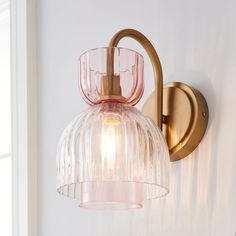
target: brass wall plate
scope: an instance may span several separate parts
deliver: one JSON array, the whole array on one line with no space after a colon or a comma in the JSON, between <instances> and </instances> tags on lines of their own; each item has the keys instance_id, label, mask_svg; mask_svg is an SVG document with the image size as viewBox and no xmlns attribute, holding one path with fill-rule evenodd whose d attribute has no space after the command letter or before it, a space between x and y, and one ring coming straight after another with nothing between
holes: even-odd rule
<instances>
[{"instance_id":1,"label":"brass wall plate","mask_svg":"<svg viewBox=\"0 0 236 236\"><path fill-rule=\"evenodd\" d=\"M163 115L167 116L162 126L163 128L163 133L166 138L170 153L170 157L171 161L176 161L181 159L187 156L194 151L202 139L206 130L208 121L208 107L205 99L201 93L197 90L192 88L186 84L177 82L173 82L164 85L163 92ZM142 112L150 117L154 120L155 116L155 103L156 105L155 93L153 92L144 105L142 109Z\"/></svg>"}]
</instances>

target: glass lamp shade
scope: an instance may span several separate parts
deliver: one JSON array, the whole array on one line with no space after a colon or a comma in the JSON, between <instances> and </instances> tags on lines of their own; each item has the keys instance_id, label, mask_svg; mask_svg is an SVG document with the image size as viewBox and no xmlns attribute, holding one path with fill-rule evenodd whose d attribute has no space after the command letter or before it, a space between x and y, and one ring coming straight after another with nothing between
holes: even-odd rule
<instances>
[{"instance_id":1,"label":"glass lamp shade","mask_svg":"<svg viewBox=\"0 0 236 236\"><path fill-rule=\"evenodd\" d=\"M124 48L98 48L90 50L81 55L79 61L79 81L81 93L84 99L88 104L93 105L98 104L102 102L116 102L123 103L131 105L135 105L140 99L143 93L144 89L143 73L144 69L144 63L142 55L132 50ZM116 96L106 96L106 89L104 88L109 79L109 61L112 57L112 67L115 78L111 78L116 86L118 82L117 88L115 92ZM113 80L116 78L118 80Z\"/></svg>"},{"instance_id":2,"label":"glass lamp shade","mask_svg":"<svg viewBox=\"0 0 236 236\"><path fill-rule=\"evenodd\" d=\"M86 208L105 209L120 209L139 208L143 206L143 200L157 198L163 196L168 193L169 159L169 153L167 145L161 131L153 122L150 118L146 117L134 107L120 103L102 103L97 105L92 106L85 112L76 117L65 129L58 144L57 157L58 172L57 185L58 192L62 194L79 200L79 205Z\"/></svg>"},{"instance_id":3,"label":"glass lamp shade","mask_svg":"<svg viewBox=\"0 0 236 236\"><path fill-rule=\"evenodd\" d=\"M106 209L125 209L142 207L144 200L160 197L168 193L169 153L165 140L159 128L147 117L133 107L140 99L144 91L143 76L143 57L135 51L122 48L98 48L85 52L79 59L80 77L80 89L84 100L92 106L85 112L74 119L64 131L59 142L57 153L58 174L57 189L59 193L79 200L79 205L85 208Z\"/></svg>"}]
</instances>

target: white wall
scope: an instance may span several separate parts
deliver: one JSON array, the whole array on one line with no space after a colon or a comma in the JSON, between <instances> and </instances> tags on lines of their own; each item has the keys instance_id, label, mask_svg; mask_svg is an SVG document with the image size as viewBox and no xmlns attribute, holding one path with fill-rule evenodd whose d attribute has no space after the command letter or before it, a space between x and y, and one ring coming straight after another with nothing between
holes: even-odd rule
<instances>
[{"instance_id":1,"label":"white wall","mask_svg":"<svg viewBox=\"0 0 236 236\"><path fill-rule=\"evenodd\" d=\"M156 235L169 236L175 235L184 236L234 236L236 231L236 49L236 2L228 0L164 0L151 0L147 1L129 0L111 1L107 0L72 0L68 1L48 0L38 0L38 43L39 99L39 151L39 236L96 236L127 236L152 236ZM77 59L82 52L88 49L107 45L112 35L118 30L127 27L135 28L146 34L157 48L163 66L165 81L180 81L188 83L201 91L207 99L210 111L210 119L207 132L201 144L193 154L184 160L171 164L170 181L170 194L165 198L149 202L143 210L125 211L89 211L78 208L75 201L58 195L55 190L56 180L56 167L55 156L57 141L64 127L74 116L82 111L87 105L82 100L77 89ZM145 97L150 94L153 83L151 67L146 57L146 90ZM123 40L120 45L140 50L139 46L132 40Z\"/></svg>"}]
</instances>

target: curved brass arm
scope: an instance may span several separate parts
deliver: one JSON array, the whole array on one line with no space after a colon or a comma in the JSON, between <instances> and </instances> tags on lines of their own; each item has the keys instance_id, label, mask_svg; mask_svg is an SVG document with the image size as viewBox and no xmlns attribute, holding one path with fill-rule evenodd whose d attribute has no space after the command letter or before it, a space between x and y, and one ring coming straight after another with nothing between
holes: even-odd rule
<instances>
[{"instance_id":1,"label":"curved brass arm","mask_svg":"<svg viewBox=\"0 0 236 236\"><path fill-rule=\"evenodd\" d=\"M125 29L116 33L112 38L109 44L109 47L116 47L120 40L125 37L129 37L134 39L140 43L146 51L151 61L154 73L155 81L155 92L157 104L156 108L155 106L156 112L156 123L161 130L162 126L162 117L163 111L162 113L163 87L163 77L161 64L159 58L155 49L149 40L141 33L140 32L133 29Z\"/></svg>"}]
</instances>

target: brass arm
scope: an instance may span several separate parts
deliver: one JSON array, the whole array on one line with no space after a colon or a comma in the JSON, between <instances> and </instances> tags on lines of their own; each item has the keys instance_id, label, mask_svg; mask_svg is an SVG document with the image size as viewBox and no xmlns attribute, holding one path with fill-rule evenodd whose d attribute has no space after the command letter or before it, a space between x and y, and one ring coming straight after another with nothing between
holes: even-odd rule
<instances>
[{"instance_id":1,"label":"brass arm","mask_svg":"<svg viewBox=\"0 0 236 236\"><path fill-rule=\"evenodd\" d=\"M159 128L162 129L162 117L163 111L162 113L163 87L163 77L161 64L159 58L155 49L149 40L141 33L140 32L133 29L125 29L116 33L112 38L109 44L109 47L116 47L121 39L125 37L129 37L134 39L140 43L146 51L151 61L154 73L155 81L155 93L157 104L157 106L155 106L156 114L156 120L155 121Z\"/></svg>"}]
</instances>

